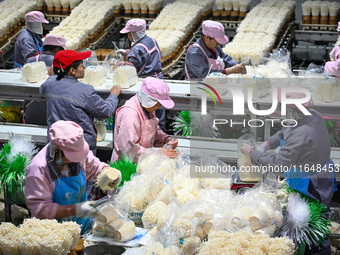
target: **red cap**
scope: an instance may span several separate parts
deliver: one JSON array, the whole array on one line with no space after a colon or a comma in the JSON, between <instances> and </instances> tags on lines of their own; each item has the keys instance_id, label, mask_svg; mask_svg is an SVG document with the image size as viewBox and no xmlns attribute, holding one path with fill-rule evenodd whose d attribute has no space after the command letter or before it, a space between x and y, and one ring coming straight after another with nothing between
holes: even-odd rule
<instances>
[{"instance_id":1,"label":"red cap","mask_svg":"<svg viewBox=\"0 0 340 255\"><path fill-rule=\"evenodd\" d=\"M69 66L75 61L82 60L87 58L90 57L91 53L91 51L78 52L73 50L64 50L56 53L53 60L53 66L56 67L65 69Z\"/></svg>"}]
</instances>

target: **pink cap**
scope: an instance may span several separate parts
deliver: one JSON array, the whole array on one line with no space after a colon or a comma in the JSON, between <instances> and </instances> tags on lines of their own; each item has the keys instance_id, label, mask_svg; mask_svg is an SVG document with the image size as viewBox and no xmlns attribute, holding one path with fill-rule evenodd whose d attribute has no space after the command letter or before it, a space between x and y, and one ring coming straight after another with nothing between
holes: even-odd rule
<instances>
[{"instance_id":1,"label":"pink cap","mask_svg":"<svg viewBox=\"0 0 340 255\"><path fill-rule=\"evenodd\" d=\"M228 37L225 34L224 26L220 23L215 21L207 20L202 23L202 31L203 35L206 35L210 37L215 39L219 44L227 44L229 40L228 41Z\"/></svg>"},{"instance_id":2,"label":"pink cap","mask_svg":"<svg viewBox=\"0 0 340 255\"><path fill-rule=\"evenodd\" d=\"M120 32L120 33L124 33L133 32L142 31L146 30L146 21L144 19L140 19L136 18L138 19L132 19L127 22L125 26Z\"/></svg>"},{"instance_id":3,"label":"pink cap","mask_svg":"<svg viewBox=\"0 0 340 255\"><path fill-rule=\"evenodd\" d=\"M340 31L340 20L338 23L338 28L336 29L339 33Z\"/></svg>"},{"instance_id":4,"label":"pink cap","mask_svg":"<svg viewBox=\"0 0 340 255\"><path fill-rule=\"evenodd\" d=\"M49 136L51 141L62 150L66 158L73 162L80 162L84 160L88 154L89 150L89 144L84 140L83 129L79 125L72 121L67 121L59 120L51 125L49 131Z\"/></svg>"},{"instance_id":5,"label":"pink cap","mask_svg":"<svg viewBox=\"0 0 340 255\"><path fill-rule=\"evenodd\" d=\"M143 80L141 87L141 90L148 95L159 101L164 107L169 109L174 107L174 103L173 101L169 96L169 86L163 80L152 77L148 77Z\"/></svg>"},{"instance_id":6,"label":"pink cap","mask_svg":"<svg viewBox=\"0 0 340 255\"><path fill-rule=\"evenodd\" d=\"M289 90L286 94L286 98L289 99L302 99L306 97L307 96L303 93L297 92L289 92ZM309 101L302 104L302 105L308 110L312 108L314 104L312 97L311 97ZM287 107L298 110L300 109L294 104L287 104ZM281 104L281 87L279 87L278 90L278 100Z\"/></svg>"},{"instance_id":7,"label":"pink cap","mask_svg":"<svg viewBox=\"0 0 340 255\"><path fill-rule=\"evenodd\" d=\"M27 13L25 16L25 21L28 22L36 22L49 23L45 18L43 13L39 11L34 11Z\"/></svg>"},{"instance_id":8,"label":"pink cap","mask_svg":"<svg viewBox=\"0 0 340 255\"><path fill-rule=\"evenodd\" d=\"M65 38L58 35L48 35L45 37L44 44L45 45L59 46L62 47L65 51L66 47L66 40Z\"/></svg>"}]
</instances>

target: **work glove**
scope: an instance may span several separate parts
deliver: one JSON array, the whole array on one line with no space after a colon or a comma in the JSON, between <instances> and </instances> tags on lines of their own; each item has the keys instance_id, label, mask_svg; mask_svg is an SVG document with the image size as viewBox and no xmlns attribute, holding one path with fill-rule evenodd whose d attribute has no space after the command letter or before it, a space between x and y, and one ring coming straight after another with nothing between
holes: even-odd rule
<instances>
[{"instance_id":1,"label":"work glove","mask_svg":"<svg viewBox=\"0 0 340 255\"><path fill-rule=\"evenodd\" d=\"M253 148L254 150L254 147L248 144L242 144L241 146L240 144L240 149L243 154L251 156L250 155Z\"/></svg>"},{"instance_id":2,"label":"work glove","mask_svg":"<svg viewBox=\"0 0 340 255\"><path fill-rule=\"evenodd\" d=\"M116 51L118 52L116 53L122 53L120 54L124 55L126 54L126 50L124 49L120 49Z\"/></svg>"},{"instance_id":3,"label":"work glove","mask_svg":"<svg viewBox=\"0 0 340 255\"><path fill-rule=\"evenodd\" d=\"M266 141L262 143L257 150L261 151L262 152L267 152L270 148L270 146L268 142Z\"/></svg>"},{"instance_id":4,"label":"work glove","mask_svg":"<svg viewBox=\"0 0 340 255\"><path fill-rule=\"evenodd\" d=\"M84 202L83 202L75 204L75 216L83 218L87 218L95 215L97 211L93 206L95 205L96 201L86 201Z\"/></svg>"},{"instance_id":5,"label":"work glove","mask_svg":"<svg viewBox=\"0 0 340 255\"><path fill-rule=\"evenodd\" d=\"M122 177L121 173L118 169L114 169L118 172L119 176L116 180L115 180L109 183L108 186L113 189L117 187L121 182L122 181Z\"/></svg>"}]
</instances>

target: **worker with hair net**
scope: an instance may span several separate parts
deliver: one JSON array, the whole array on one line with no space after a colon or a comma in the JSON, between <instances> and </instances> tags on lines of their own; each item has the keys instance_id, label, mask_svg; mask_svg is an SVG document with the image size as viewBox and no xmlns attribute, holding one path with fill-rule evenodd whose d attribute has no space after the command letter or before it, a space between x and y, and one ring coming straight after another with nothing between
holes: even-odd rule
<instances>
[{"instance_id":1,"label":"worker with hair net","mask_svg":"<svg viewBox=\"0 0 340 255\"><path fill-rule=\"evenodd\" d=\"M15 44L14 52L15 62L13 67L18 68L22 67L26 62L29 57L31 57L40 52L43 51L43 44L41 39L43 34L43 23L49 23L45 18L43 13L39 11L33 11L26 14L25 17L26 24L26 28L21 31L19 35Z\"/></svg>"},{"instance_id":2,"label":"worker with hair net","mask_svg":"<svg viewBox=\"0 0 340 255\"><path fill-rule=\"evenodd\" d=\"M156 110L163 106L168 109L174 108L174 103L169 96L169 87L164 81L153 77L148 77L143 80L140 91L116 111L116 115L114 131L114 147L111 159L111 162L118 160L125 154L132 155L134 156L134 161L137 162L139 157L147 148L156 147L162 147L161 150L163 153L171 158L175 158L178 154L175 150L178 144L177 139L173 139L162 131L158 125L158 120L155 116L155 110ZM164 145L168 144L169 148Z\"/></svg>"},{"instance_id":3,"label":"worker with hair net","mask_svg":"<svg viewBox=\"0 0 340 255\"><path fill-rule=\"evenodd\" d=\"M185 71L187 80L192 80L205 78L211 72L218 72L226 74L226 75L234 73L243 73L247 71L244 66L239 64L229 56L223 52L220 45L227 44L229 40L225 33L224 26L220 23L215 21L207 20L202 23L202 36L194 44L190 46L187 52L185 60Z\"/></svg>"},{"instance_id":4,"label":"worker with hair net","mask_svg":"<svg viewBox=\"0 0 340 255\"><path fill-rule=\"evenodd\" d=\"M150 76L156 78L163 79L161 60L161 53L158 45L155 39L150 37L146 35L146 22L144 19L140 19L132 19L127 22L125 27L119 32L123 34L127 34L129 40L134 43L130 49L124 50L118 50L118 52L122 52L125 56L125 58L128 62L124 64L130 64L136 68L138 77L143 78ZM165 132L165 109L159 109L156 111L156 115L159 120L159 125L161 129Z\"/></svg>"},{"instance_id":5,"label":"worker with hair net","mask_svg":"<svg viewBox=\"0 0 340 255\"><path fill-rule=\"evenodd\" d=\"M92 206L97 202L88 200L85 187L87 179L91 180L95 180L102 170L110 167L109 165L101 161L96 157L93 154L84 138L84 134L83 129L79 125L72 121L59 120L51 125L48 133L50 141L34 158L31 163L26 175L25 193L27 206L34 217L41 219L57 219L61 221L75 221L82 226L82 235L90 226L90 217L95 215L97 210ZM112 182L112 188L117 187L121 181L121 174L119 170L114 170L118 172L118 178Z\"/></svg>"},{"instance_id":6,"label":"worker with hair net","mask_svg":"<svg viewBox=\"0 0 340 255\"><path fill-rule=\"evenodd\" d=\"M241 151L245 154L250 156L253 164L267 166L281 166L292 167L284 174L289 187L294 189L315 200L319 201L327 206L328 211L336 186L336 182L333 173L333 161L330 159L331 147L329 136L325 123L322 117L317 111L312 108L314 104L311 97L310 100L302 104L312 115L305 115L299 110L295 104L287 104L287 113L284 119L291 119L291 125L284 127L274 135L270 137L263 143L257 149L249 145L245 144L241 147ZM331 254L329 237L320 246L309 249L306 254ZM286 99L304 99L306 94L298 92L286 92ZM266 153L270 149L275 149L280 146L278 153L274 154ZM322 170L318 172L311 171L313 165L317 169L317 165L321 166ZM278 98L281 104L281 90L279 89Z\"/></svg>"}]
</instances>

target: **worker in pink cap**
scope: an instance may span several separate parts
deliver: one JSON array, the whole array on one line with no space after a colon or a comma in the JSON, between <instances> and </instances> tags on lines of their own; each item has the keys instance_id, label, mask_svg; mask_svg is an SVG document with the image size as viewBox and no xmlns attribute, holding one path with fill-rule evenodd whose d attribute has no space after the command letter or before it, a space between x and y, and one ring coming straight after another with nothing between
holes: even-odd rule
<instances>
[{"instance_id":1,"label":"worker in pink cap","mask_svg":"<svg viewBox=\"0 0 340 255\"><path fill-rule=\"evenodd\" d=\"M132 43L133 41L133 46L128 50L119 50L124 53L127 61L136 68L138 77L144 78L149 76L156 77L163 79L161 60L161 53L158 45L155 39L147 36L145 32L146 28L146 22L144 19L136 19L132 19L127 22L125 26L119 33L126 34ZM165 131L165 109L160 109L156 111L156 116L159 120L159 125L162 130Z\"/></svg>"},{"instance_id":2,"label":"worker in pink cap","mask_svg":"<svg viewBox=\"0 0 340 255\"><path fill-rule=\"evenodd\" d=\"M187 52L185 62L185 71L187 80L196 80L204 78L211 72L218 72L226 74L239 73L245 72L245 67L239 64L229 56L223 52L220 46L228 43L228 38L225 34L224 26L220 23L215 21L207 20L202 23L202 36L194 44L190 46Z\"/></svg>"},{"instance_id":3,"label":"worker in pink cap","mask_svg":"<svg viewBox=\"0 0 340 255\"><path fill-rule=\"evenodd\" d=\"M331 58L331 61L326 62L325 66L324 67L325 72L340 79L340 46L335 46L331 52L330 54Z\"/></svg>"},{"instance_id":4,"label":"worker in pink cap","mask_svg":"<svg viewBox=\"0 0 340 255\"><path fill-rule=\"evenodd\" d=\"M158 120L155 115L155 110L156 110L163 106L168 109L174 108L174 103L169 96L169 86L162 80L152 77L148 77L143 80L141 88L138 94L129 99L125 104L116 111L116 115L114 131L114 147L111 159L112 162L121 158L123 154L134 155L134 161L137 162L139 157L147 148L156 147L162 147L161 150L164 154L172 158L176 157L178 154L174 149L176 148L178 143L177 139L173 139L159 128L158 124ZM169 144L170 148L164 145Z\"/></svg>"},{"instance_id":5,"label":"worker in pink cap","mask_svg":"<svg viewBox=\"0 0 340 255\"><path fill-rule=\"evenodd\" d=\"M49 75L53 75L53 67L52 69L54 55L58 52L66 49L66 40L64 37L57 35L47 35L44 39L43 47L43 51L35 56L29 58L25 63L29 63L41 61L45 62L46 66L49 71Z\"/></svg>"},{"instance_id":6,"label":"worker in pink cap","mask_svg":"<svg viewBox=\"0 0 340 255\"><path fill-rule=\"evenodd\" d=\"M41 39L43 34L43 23L49 23L45 18L43 13L39 11L33 11L26 14L25 17L26 24L26 28L21 31L19 35L15 44L14 53L15 61L14 68L19 68L23 66L26 62L28 58L42 51L43 49L43 44Z\"/></svg>"},{"instance_id":7,"label":"worker in pink cap","mask_svg":"<svg viewBox=\"0 0 340 255\"><path fill-rule=\"evenodd\" d=\"M119 50L120 52L124 52L127 60L135 66L137 70L138 77L144 78L150 76L157 77L161 79L163 78L161 62L161 55L159 47L155 39L147 36L145 32L146 30L146 20L137 18L128 21L125 26L119 33L127 34L129 41L133 42L133 46L128 50Z\"/></svg>"},{"instance_id":8,"label":"worker in pink cap","mask_svg":"<svg viewBox=\"0 0 340 255\"><path fill-rule=\"evenodd\" d=\"M44 39L43 51L36 55L29 58L25 63L29 63L41 61L45 63L50 76L54 74L52 64L53 66L53 59L55 54L60 51L66 49L66 38L56 35L47 35ZM23 116L25 124L47 125L46 120L46 105L45 101L35 100L24 100L24 112Z\"/></svg>"},{"instance_id":9,"label":"worker in pink cap","mask_svg":"<svg viewBox=\"0 0 340 255\"><path fill-rule=\"evenodd\" d=\"M51 125L48 133L50 141L34 158L31 163L26 175L25 193L26 203L33 217L41 219L57 219L63 221L75 221L82 226L82 233L90 227L90 216L94 216L96 211L92 206L96 201L88 201L85 189L86 180L95 180L98 175L101 171L110 166L98 160L89 149L89 144L85 141L83 130L76 122L60 120ZM111 187L117 187L121 180L121 175L119 171L119 177L111 183Z\"/></svg>"},{"instance_id":10,"label":"worker in pink cap","mask_svg":"<svg viewBox=\"0 0 340 255\"><path fill-rule=\"evenodd\" d=\"M333 171L333 162L330 158L331 146L328 132L323 118L317 111L313 109L313 101L311 97L309 100L302 104L312 115L304 115L294 104L287 104L287 113L284 119L291 119L295 121L284 127L274 135L268 138L259 148L255 148L249 145L243 145L241 150L245 155L250 155L252 163L258 165L267 167L271 166L279 168L284 166L288 169L284 173L289 187L294 189L315 200L317 200L326 205L329 211L331 201L336 187L336 183ZM318 247L307 248L306 254L331 254L329 237ZM295 92L290 92L287 90L286 99L297 99L302 100L306 98L305 93ZM275 149L280 146L281 147L277 154L265 153L270 149ZM281 102L281 93L278 93L279 102ZM315 170L321 170L318 172L312 172Z\"/></svg>"}]
</instances>

